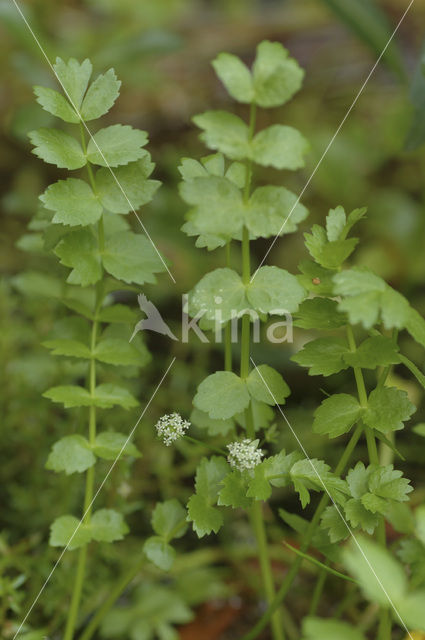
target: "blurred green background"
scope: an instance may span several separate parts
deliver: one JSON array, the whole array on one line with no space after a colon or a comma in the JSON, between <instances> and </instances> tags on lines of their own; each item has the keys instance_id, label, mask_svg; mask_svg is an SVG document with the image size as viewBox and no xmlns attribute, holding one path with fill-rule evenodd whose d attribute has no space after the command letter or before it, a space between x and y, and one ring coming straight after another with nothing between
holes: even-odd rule
<instances>
[{"instance_id":1,"label":"blurred green background","mask_svg":"<svg viewBox=\"0 0 425 640\"><path fill-rule=\"evenodd\" d=\"M104 122L131 124L149 132L156 177L164 183L151 205L140 213L152 238L171 263L176 286L166 274L143 291L159 307L173 329L179 333L181 298L209 269L224 264L221 250L210 253L197 248L180 230L186 210L177 193L179 159L183 156L199 157L206 154L190 117L208 108L233 108L245 118L244 107L234 107L214 74L210 62L220 51L230 51L251 64L257 43L264 39L281 41L307 71L303 90L287 105L262 116L261 126L279 121L296 126L312 142L305 170L294 175L264 170L256 175L257 181L283 183L299 194L316 166L406 8L406 0L227 0L103 0L69 1L36 0L18 3L49 57L91 58L96 74L113 65L122 84L121 96ZM49 447L57 438L75 429L80 417L75 410L65 414L40 396L47 387L79 375L76 366L50 357L40 344L66 312L56 299L53 277L67 272L43 252L34 221L27 227L37 208L39 195L48 184L65 174L32 156L26 133L39 126L54 126L53 119L34 102L31 85L56 86L51 70L11 0L0 0L1 83L0 88L0 267L3 277L0 286L0 344L2 353L0 479L0 597L0 624L5 638L12 636L15 622L30 603L58 554L47 547L48 527L56 515L81 503L81 485L72 478L56 476L43 470ZM306 190L302 200L311 213L301 230L323 220L329 208L341 204L347 209L368 205L368 219L360 225L361 242L354 261L367 265L404 293L419 310L425 311L425 154L421 145L425 137L425 80L420 70L425 27L425 3L416 0ZM105 490L104 502L119 500L131 523L132 535L125 557L118 548L103 551L101 567L88 583L85 605L89 612L101 598L108 578L141 551L140 537L148 532L151 507L158 498L184 497L198 459L183 443L177 451L164 450L153 438L153 426L159 415L175 409L188 417L194 390L208 371L221 367L221 346L200 344L194 336L187 345L171 342L164 336L147 336L147 343L155 357L133 389L146 402L174 354L178 359L137 432L136 441L145 454L141 463L120 465ZM310 432L311 414L320 399L322 383L290 363L289 358L307 338L306 332L296 332L294 345L255 345L256 359L278 366L294 392L288 403L288 414L312 456L338 457L338 444L332 450ZM59 627L68 592L68 573L74 561L66 556L36 608L29 628L47 628L50 635ZM301 232L278 240L266 261L294 272L305 253ZM409 461L407 473L423 482L425 451L419 436L411 435L399 444ZM137 414L110 413L121 431L130 431ZM421 393L414 383L396 378L420 407ZM423 370L424 356L406 339L405 350ZM351 385L342 373L326 382L327 390ZM258 241L253 249L259 263L269 245L269 241ZM224 584L214 577L208 582L219 594ZM279 437L290 450L295 445L284 431ZM244 537L243 522L235 535ZM212 595L201 592L199 602Z\"/></svg>"}]
</instances>

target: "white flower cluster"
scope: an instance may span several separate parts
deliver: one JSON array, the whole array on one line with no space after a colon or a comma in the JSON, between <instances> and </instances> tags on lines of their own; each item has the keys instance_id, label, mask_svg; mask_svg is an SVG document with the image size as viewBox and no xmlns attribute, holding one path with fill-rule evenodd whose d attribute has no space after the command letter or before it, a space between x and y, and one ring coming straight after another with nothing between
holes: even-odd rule
<instances>
[{"instance_id":1,"label":"white flower cluster","mask_svg":"<svg viewBox=\"0 0 425 640\"><path fill-rule=\"evenodd\" d=\"M241 471L253 469L260 463L264 455L262 450L257 448L259 443L258 439L252 441L248 439L234 442L228 445L229 455L227 459L231 467L235 468Z\"/></svg>"},{"instance_id":2,"label":"white flower cluster","mask_svg":"<svg viewBox=\"0 0 425 640\"><path fill-rule=\"evenodd\" d=\"M190 422L184 419L177 413L173 413L171 414L166 414L160 418L156 425L158 435L164 442L166 446L170 446L175 441L182 437L189 428L190 426Z\"/></svg>"}]
</instances>

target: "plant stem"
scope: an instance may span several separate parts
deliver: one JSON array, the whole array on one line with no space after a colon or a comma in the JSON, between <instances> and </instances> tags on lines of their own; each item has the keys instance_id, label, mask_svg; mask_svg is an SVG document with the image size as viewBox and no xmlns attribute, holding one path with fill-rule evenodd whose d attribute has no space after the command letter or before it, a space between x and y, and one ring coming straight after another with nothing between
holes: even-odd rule
<instances>
[{"instance_id":1,"label":"plant stem","mask_svg":"<svg viewBox=\"0 0 425 640\"><path fill-rule=\"evenodd\" d=\"M232 343L231 341L232 337L231 335L232 325L230 320L225 326L225 333L224 356L224 365L225 371L232 371ZM230 248L230 241L225 245L226 257L226 267L230 268L231 259Z\"/></svg>"},{"instance_id":2,"label":"plant stem","mask_svg":"<svg viewBox=\"0 0 425 640\"><path fill-rule=\"evenodd\" d=\"M84 581L87 556L87 543L80 548L72 596L63 640L73 640L75 628L77 623ZM91 354L89 369L89 393L94 398L96 385L96 360L94 354L97 340L98 322L98 313L103 301L102 279L97 285L94 318L92 326L90 346ZM86 471L86 480L83 515L83 525L89 525L91 520L92 503L94 491L94 482L95 476L94 465ZM96 436L96 407L92 404L89 408L89 444L94 447ZM98 224L99 238L99 250L103 250L104 242L103 217L101 217ZM89 162L87 168L90 182L94 192L97 192L93 173ZM86 144L83 125L80 121L80 129L83 149L86 150Z\"/></svg>"},{"instance_id":3,"label":"plant stem","mask_svg":"<svg viewBox=\"0 0 425 640\"><path fill-rule=\"evenodd\" d=\"M251 631L244 635L241 640L254 640L266 626L271 618L274 612L284 600L299 570L303 560L301 556L297 555L284 579L273 601L265 613L251 630ZM304 538L300 547L300 551L304 553L308 549L317 527L320 521L320 518L329 500L329 496L325 493L322 497L310 522ZM358 442L363 430L362 426L358 425L352 435L334 472L337 477L342 474Z\"/></svg>"},{"instance_id":4,"label":"plant stem","mask_svg":"<svg viewBox=\"0 0 425 640\"><path fill-rule=\"evenodd\" d=\"M85 569L87 556L87 544L80 548L76 573L70 607L65 630L64 640L73 640L75 627L77 623L85 573ZM83 524L88 525L91 519L91 504L93 496L94 484L94 465L87 470L86 477L86 483L83 515ZM92 357L90 361L89 380L89 390L91 395L94 395L96 384L96 362L93 353L96 345L97 329L97 318L92 323L91 346ZM96 408L92 405L89 409L89 443L94 446L96 435Z\"/></svg>"},{"instance_id":5,"label":"plant stem","mask_svg":"<svg viewBox=\"0 0 425 640\"><path fill-rule=\"evenodd\" d=\"M256 537L263 585L266 598L269 604L275 599L275 588L266 535L261 505L259 501L254 501L250 513L252 525ZM240 377L245 380L248 376L250 369L250 315L246 313L242 316ZM242 280L245 286L249 285L251 274L249 230L244 226L242 232ZM271 620L272 635L274 640L284 640L285 637L281 615L281 611L276 611ZM251 439L255 439L255 428L251 402L245 411L245 424L247 437ZM246 164L246 174L243 198L246 203L250 195L252 172L252 164L250 160ZM249 132L249 140L253 137L255 131L256 113L256 105L252 103L250 109Z\"/></svg>"},{"instance_id":6,"label":"plant stem","mask_svg":"<svg viewBox=\"0 0 425 640\"><path fill-rule=\"evenodd\" d=\"M316 583L311 601L308 616L314 616L317 610L327 577L327 574L325 570L321 569ZM326 562L329 564L329 561Z\"/></svg>"}]
</instances>

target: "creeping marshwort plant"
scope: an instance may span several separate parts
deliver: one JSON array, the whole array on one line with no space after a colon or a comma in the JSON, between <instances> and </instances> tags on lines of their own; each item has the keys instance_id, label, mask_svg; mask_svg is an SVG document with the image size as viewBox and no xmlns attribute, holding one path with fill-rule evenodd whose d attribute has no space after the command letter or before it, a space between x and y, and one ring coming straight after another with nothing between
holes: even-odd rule
<instances>
[{"instance_id":1,"label":"creeping marshwort plant","mask_svg":"<svg viewBox=\"0 0 425 640\"><path fill-rule=\"evenodd\" d=\"M55 443L48 457L46 467L56 473L85 474L85 496L79 514L60 514L51 526L50 545L71 551L78 549L74 582L63 639L72 640L79 621L79 610L86 570L89 543L93 541L112 542L122 539L129 529L121 513L111 508L93 509L92 504L96 488L95 467L98 459L113 461L122 456L140 457L140 453L132 443L127 441L128 434L109 430L106 410L116 406L126 410L137 407L138 401L118 379L113 369L124 370L127 378L150 361L149 353L139 338L129 344L134 314L126 305L114 303L114 292L155 281L155 274L164 271L164 263L146 236L132 231L125 215L151 200L159 185L158 181L150 179L154 166L145 148L148 138L146 132L118 124L99 128L93 122L108 112L119 95L120 84L112 68L91 82L92 64L88 59L79 64L74 58L66 62L58 58L54 67L62 91L36 86L36 99L44 109L69 125L64 128L42 128L29 134L36 155L44 161L70 171L82 170L78 177L68 177L51 184L40 197L43 207L38 213L39 227L44 229L45 241L63 266L64 281L62 301L70 315L61 320L59 331L45 343L53 355L76 359L85 363L83 374L87 383L52 387L45 392L46 397L70 410L82 407L80 432L64 436ZM96 127L95 135L88 135L87 121ZM129 433L134 420L127 421Z\"/></svg>"},{"instance_id":2,"label":"creeping marshwort plant","mask_svg":"<svg viewBox=\"0 0 425 640\"><path fill-rule=\"evenodd\" d=\"M233 508L246 513L256 540L266 610L240 640L253 640L268 626L273 640L300 637L304 640L366 640L366 634L378 640L391 640L393 628L413 638L415 630L425 631L425 509L408 507L413 487L397 466L400 456L396 437L416 410L391 370L407 369L425 389L425 376L400 349L399 334L403 331L425 348L425 321L401 294L368 269L348 265L359 240L351 235L354 227L365 222L365 208L347 214L341 205L329 211L324 226L316 225L305 236L307 258L301 262L297 276L272 265L252 269L251 242L295 232L308 213L294 194L282 185L258 184L264 168L295 170L302 167L309 143L290 125L276 124L257 131L257 110L283 106L300 89L304 73L280 43L261 42L251 69L233 54L219 54L212 66L246 120L228 111L208 111L193 118L207 147L213 152L200 160L182 159L180 194L189 207L183 231L196 238L196 246L223 253L222 266L203 276L188 295L187 306L190 316L202 315L202 329L215 331L219 322L225 334L223 367L199 383L189 423L173 409L156 423L157 435L167 447L183 439L189 448L199 432L206 434L200 444L211 454L201 458L186 509L174 497L156 505L151 520L154 534L143 543L145 559L157 574L172 569L177 556L172 541L183 537L190 526L199 538L218 532L230 520ZM56 473L85 473L85 494L78 513L59 513L51 527L50 544L78 554L63 639L90 640L100 627L100 636L131 639L178 638L174 625L190 620L191 613L184 601L147 577L135 590L137 603L111 609L141 568L136 564L116 582L107 598L87 621L80 615L83 583L89 568L88 543L120 541L129 530L122 513L113 507L92 509L97 459L112 461L121 455L133 458L141 455L124 433L111 432L104 411L115 406L130 410L138 402L120 379L130 379L150 358L139 336L129 343L134 316L125 305L116 303L114 292L151 282L166 266L146 236L132 232L125 214L150 201L159 184L149 178L154 167L145 148L148 135L129 126L109 125L88 136L86 124L106 114L118 96L119 84L112 69L90 83L92 65L58 59L55 67L63 92L36 87L37 100L47 111L66 122L66 129L41 129L30 134L36 155L64 170L82 170L82 175L59 180L45 190L34 228L43 233L45 245L60 261L64 281L58 295L68 314L60 322L59 330L45 344L56 355L79 362L77 383L49 388L44 395L80 416L77 433L66 434L51 448L46 467ZM251 358L252 322L292 313L297 330L311 338L292 359L316 377L343 373L344 387L325 398L315 412L311 430L317 435L340 442L341 454L334 470L326 460L309 458L308 442L303 443L281 409L291 392L278 370ZM285 604L304 561L315 569L317 576L300 631ZM300 540L297 549L287 544L290 564L283 578L273 572L269 540L283 542L288 529ZM371 602L368 629L356 628L344 620L354 599ZM341 597L332 620L316 616L327 584L332 578ZM284 488L311 510L311 519L275 506ZM240 317L240 363L234 361L231 324ZM279 426L295 437L290 452L279 449ZM398 532L398 542L388 550L386 523Z\"/></svg>"},{"instance_id":3,"label":"creeping marshwort plant","mask_svg":"<svg viewBox=\"0 0 425 640\"><path fill-rule=\"evenodd\" d=\"M308 212L284 186L255 185L255 165L294 170L301 167L308 144L300 133L288 125L276 124L257 132L257 109L283 106L301 86L303 72L280 43L262 42L251 70L233 54L219 54L212 66L229 93L237 102L248 105L248 122L228 111L209 111L193 118L207 147L216 153L198 161L185 158L181 164L181 196L190 207L183 229L189 236L197 236L196 245L211 250L224 247L224 265L203 277L189 294L188 307L192 316L201 313L205 329L221 320L226 334L223 370L213 373L200 383L193 402L192 424L224 442L230 456L203 457L196 471L195 492L187 502L188 518L199 537L218 532L224 523L223 512L227 507L246 510L256 536L267 611L242 640L254 640L268 624L274 640L282 640L294 632L282 606L305 558L320 568L302 631L304 640L339 640L343 637L364 640L363 634L343 622L323 620L315 617L328 574L335 574L334 565L346 567L365 597L376 605L380 615L372 623L377 640L390 640L393 624L408 629L425 629L425 593L416 579L409 584L402 565L386 549L386 522L405 534L415 533L414 523L408 526L410 510L406 505L413 486L393 464L399 456L394 437L416 410L404 391L390 384L393 365L405 365L424 387L425 377L398 347L398 333L405 328L418 343L425 347L425 321L405 298L368 269L344 267L359 241L349 233L365 216L366 209L356 209L347 216L341 205L330 211L324 227L315 224L305 238L310 258L301 263L298 277L272 265L251 270L250 242L295 231ZM324 335L308 343L292 359L315 375L327 376L351 369L356 393L337 393L325 398L315 413L312 432L331 438L345 438L345 447L334 472L324 460L311 458L294 430L294 451L269 451L268 429L273 419L272 405L283 405L291 390L278 371L250 359L250 319L292 312L297 327L309 331L324 331ZM274 488L293 487L304 509L310 503L312 491L322 493L310 522L281 508L276 516L300 536L300 548L281 584L277 584L270 561L262 504L270 500ZM235 316L242 317L240 371L233 366L230 322ZM357 443L364 438L369 460L356 460ZM401 558L408 559L414 543L406 542L401 549ZM323 562L308 554L310 547L322 554ZM353 582L349 575L336 572L345 585ZM339 616L350 603L349 597L341 603ZM287 429L292 429L282 413L280 423ZM382 442L384 456L379 456L377 442ZM237 256L241 256L240 269L234 268ZM351 543L338 545L350 537ZM423 544L423 532L417 534Z\"/></svg>"}]
</instances>

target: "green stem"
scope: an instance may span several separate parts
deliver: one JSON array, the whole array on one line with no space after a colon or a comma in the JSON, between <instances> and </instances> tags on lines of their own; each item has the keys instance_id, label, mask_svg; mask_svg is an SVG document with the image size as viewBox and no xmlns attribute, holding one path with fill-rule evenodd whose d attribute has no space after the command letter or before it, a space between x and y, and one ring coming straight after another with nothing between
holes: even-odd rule
<instances>
[{"instance_id":1,"label":"green stem","mask_svg":"<svg viewBox=\"0 0 425 640\"><path fill-rule=\"evenodd\" d=\"M232 346L231 335L232 325L230 320L225 327L225 333L224 356L224 365L225 371L232 371ZM230 246L230 241L225 245L226 257L226 267L230 268L231 261Z\"/></svg>"},{"instance_id":2,"label":"green stem","mask_svg":"<svg viewBox=\"0 0 425 640\"><path fill-rule=\"evenodd\" d=\"M73 640L75 629L77 624L85 575L87 556L87 545L83 545L79 552L76 573L68 616L63 640ZM98 313L103 301L103 291L102 280L97 284L94 318L92 325L90 348L91 348L91 357L89 369L89 391L91 396L95 396L96 380L96 360L94 356L97 338L98 324ZM83 524L89 525L91 520L92 504L94 489L95 472L93 466L86 471L86 480L83 516ZM89 442L93 447L96 437L96 408L93 404L89 409ZM99 248L102 252L104 246L103 217L100 218L98 227L99 235ZM89 163L86 163L90 182L94 192L96 193L96 187L93 172ZM86 144L83 125L80 121L80 130L83 149L86 153Z\"/></svg>"},{"instance_id":3,"label":"green stem","mask_svg":"<svg viewBox=\"0 0 425 640\"><path fill-rule=\"evenodd\" d=\"M275 599L275 588L261 506L260 502L254 501L251 510L251 521L256 537L263 585L266 598L269 604ZM250 317L247 313L242 316L240 377L245 380L248 376L250 369ZM251 274L249 230L244 226L242 232L242 280L245 285L249 285ZM274 640L284 640L285 637L281 615L281 611L276 611L272 617L271 622L272 635ZM251 439L255 439L255 428L251 403L245 411L246 435ZM246 164L246 174L243 198L246 203L250 195L252 175L252 163L249 159ZM249 140L253 137L255 131L256 115L256 105L252 103L250 109L249 132Z\"/></svg>"},{"instance_id":4,"label":"green stem","mask_svg":"<svg viewBox=\"0 0 425 640\"><path fill-rule=\"evenodd\" d=\"M184 435L183 438L185 440L191 442L195 444L200 445L209 449L212 451L221 455L225 455L226 456L227 454L225 450L217 447L212 446L202 441L187 435Z\"/></svg>"},{"instance_id":5,"label":"green stem","mask_svg":"<svg viewBox=\"0 0 425 640\"><path fill-rule=\"evenodd\" d=\"M311 601L308 616L315 616L322 594L326 580L327 574L325 570L321 568L318 579L316 583ZM329 561L326 562L329 564Z\"/></svg>"},{"instance_id":6,"label":"green stem","mask_svg":"<svg viewBox=\"0 0 425 640\"><path fill-rule=\"evenodd\" d=\"M80 548L78 559L76 574L64 636L64 640L72 640L77 622L81 599L84 580L87 555L87 544ZM94 487L94 467L90 467L87 471L86 476L86 486L85 490L83 523L86 525L90 524L91 516L91 505L93 497ZM95 406L90 406L89 411L89 443L94 446L96 435L96 410ZM91 395L94 395L96 384L96 362L93 356L90 361L89 382L89 390ZM97 329L97 320L95 319L92 324L91 343L91 352L93 353L96 345Z\"/></svg>"},{"instance_id":7,"label":"green stem","mask_svg":"<svg viewBox=\"0 0 425 640\"><path fill-rule=\"evenodd\" d=\"M298 554L285 577L273 601L265 613L251 630L251 631L244 635L241 640L254 640L268 624L273 614L286 597L299 570L303 560ZM304 553L308 549L317 527L319 524L321 516L329 500L329 496L324 493L317 507L313 517L309 524L304 538L300 547L300 551ZM363 430L362 426L358 425L350 439L336 468L334 473L338 476L343 472L358 442Z\"/></svg>"}]
</instances>

